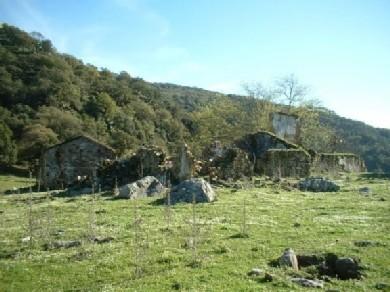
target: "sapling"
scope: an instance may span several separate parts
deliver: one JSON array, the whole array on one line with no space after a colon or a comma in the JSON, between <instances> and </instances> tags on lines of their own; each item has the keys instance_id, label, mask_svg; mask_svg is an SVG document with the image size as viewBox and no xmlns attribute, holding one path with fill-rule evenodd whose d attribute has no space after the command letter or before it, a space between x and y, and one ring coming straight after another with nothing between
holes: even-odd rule
<instances>
[{"instance_id":1,"label":"sapling","mask_svg":"<svg viewBox=\"0 0 390 292\"><path fill-rule=\"evenodd\" d=\"M33 201L32 188L30 184L29 189L28 210L28 236L29 246L30 250L31 250L33 246L33 242L34 238L33 237L34 227L33 208ZM32 178L32 174L30 170L29 174L30 182Z\"/></svg>"}]
</instances>

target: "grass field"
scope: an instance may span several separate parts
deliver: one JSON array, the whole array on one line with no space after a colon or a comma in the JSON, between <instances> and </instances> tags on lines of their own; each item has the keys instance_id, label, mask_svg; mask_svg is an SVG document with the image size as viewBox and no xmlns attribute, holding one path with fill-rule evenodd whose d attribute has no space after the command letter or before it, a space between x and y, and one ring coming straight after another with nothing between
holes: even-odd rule
<instances>
[{"instance_id":1,"label":"grass field","mask_svg":"<svg viewBox=\"0 0 390 292\"><path fill-rule=\"evenodd\" d=\"M333 279L325 284L325 290L350 291L375 291L377 283L390 284L390 182L383 179L360 179L356 177L346 181L339 181L342 191L335 193L315 193L283 190L277 186L268 185L264 187L235 190L227 188L217 188L218 201L210 204L197 204L194 211L192 204L179 204L171 207L170 211L156 198L141 199L136 201L114 200L104 194L73 197L48 197L45 193L13 195L0 195L0 291L168 291L172 290L195 291L311 291L291 282L291 277L298 273L291 270L270 266L268 262L279 257L285 248L291 247L299 254L307 254L331 252L339 255L359 258L365 268L363 280L343 280ZM82 244L76 247L44 250L43 245L55 240L80 240ZM251 277L246 274L255 266L275 276L272 282L263 282L261 277ZM24 180L13 182L11 177L0 177L2 188L19 183L28 183ZM359 240L369 240L381 243L377 246L358 247L353 244ZM88 237L103 237L112 236L114 240L101 244L91 242ZM372 193L364 196L358 192L359 187L369 187ZM306 275L311 272L308 267L297 274ZM22 242L29 234L33 235L31 241ZM245 226L248 236L240 236ZM196 224L192 224L194 216Z\"/></svg>"}]
</instances>

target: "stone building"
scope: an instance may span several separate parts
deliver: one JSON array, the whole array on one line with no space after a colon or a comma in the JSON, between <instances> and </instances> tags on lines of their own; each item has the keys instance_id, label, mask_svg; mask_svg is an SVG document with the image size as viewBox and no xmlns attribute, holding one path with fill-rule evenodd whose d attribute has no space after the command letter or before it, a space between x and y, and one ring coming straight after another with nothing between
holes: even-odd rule
<instances>
[{"instance_id":1,"label":"stone building","mask_svg":"<svg viewBox=\"0 0 390 292\"><path fill-rule=\"evenodd\" d=\"M66 187L78 181L94 177L96 177L96 171L103 161L108 159L110 160L115 158L115 153L113 149L87 136L79 136L48 148L41 157L40 165L41 171L40 175L41 185L50 189Z\"/></svg>"}]
</instances>

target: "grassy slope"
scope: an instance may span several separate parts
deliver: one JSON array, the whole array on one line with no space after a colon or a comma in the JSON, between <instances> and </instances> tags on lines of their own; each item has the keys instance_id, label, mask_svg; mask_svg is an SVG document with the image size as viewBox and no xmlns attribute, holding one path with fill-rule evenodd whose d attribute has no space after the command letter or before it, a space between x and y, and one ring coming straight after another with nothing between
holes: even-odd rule
<instances>
[{"instance_id":1,"label":"grassy slope","mask_svg":"<svg viewBox=\"0 0 390 292\"><path fill-rule=\"evenodd\" d=\"M10 175L0 175L0 194L7 190L11 190L15 187L16 188L20 188L29 186L29 185L34 183L35 181L28 178Z\"/></svg>"},{"instance_id":2,"label":"grassy slope","mask_svg":"<svg viewBox=\"0 0 390 292\"><path fill-rule=\"evenodd\" d=\"M172 207L172 231L166 231L166 207L156 204L156 198L143 199L138 201L112 200L100 195L94 201L90 195L73 198L56 198L50 201L42 194L33 195L33 214L36 238L40 238L31 251L26 243L21 243L21 238L27 236L28 195L0 195L1 220L0 225L0 291L50 291L67 290L88 291L92 290L117 291L159 291L170 290L174 284L184 290L211 291L231 290L236 291L274 291L311 290L301 288L289 280L292 271L269 267L267 263L271 260L277 258L286 247L291 247L298 253L314 253L333 252L343 255L359 257L367 267L367 277L360 281L333 281L324 285L328 289L339 289L343 291L371 291L378 282L390 283L388 248L390 244L389 202L390 198L389 182L381 180L343 182L342 192L332 194L319 194L283 191L274 187L254 188L233 192L229 189L217 189L219 200L212 204L197 204L196 215L200 220L200 240L197 253L201 263L200 267L190 267L193 255L192 251L184 246L191 233L189 221L192 217L191 205L182 204ZM145 270L139 278L134 277L134 260L135 256L133 218L136 203L142 219L140 237L147 238L148 245L141 249L144 254L139 261ZM55 238L62 239L83 239L83 245L75 248L45 251L40 247L43 243ZM271 283L263 283L247 276L247 272L254 267L259 267L275 275L277 279ZM95 234L102 236L114 236L116 240L101 245L89 243L85 238L90 232L89 222L96 222ZM246 215L250 238L230 238L240 232L242 222L244 198L246 202ZM353 240L376 240L388 246L358 248L353 245ZM369 186L374 192L369 196L362 196L356 190L362 186ZM64 231L62 236L48 236L48 232ZM301 227L294 227L294 223L299 223Z\"/></svg>"}]
</instances>

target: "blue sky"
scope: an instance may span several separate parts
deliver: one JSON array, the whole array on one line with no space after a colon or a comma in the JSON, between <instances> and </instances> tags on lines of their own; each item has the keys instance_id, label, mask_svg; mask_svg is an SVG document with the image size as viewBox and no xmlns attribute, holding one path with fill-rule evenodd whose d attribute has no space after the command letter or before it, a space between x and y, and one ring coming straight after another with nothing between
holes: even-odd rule
<instances>
[{"instance_id":1,"label":"blue sky","mask_svg":"<svg viewBox=\"0 0 390 292\"><path fill-rule=\"evenodd\" d=\"M0 0L0 20L19 27L27 31L38 31L51 40L59 51L71 54L86 62L118 72L123 70L149 81L166 82L199 87L229 93L242 93L241 83L251 81L260 81L268 85L282 75L293 73L304 83L310 85L312 96L322 100L324 105L343 116L359 120L378 127L390 128L390 1L383 0L219 0L68 0Z\"/></svg>"}]
</instances>

